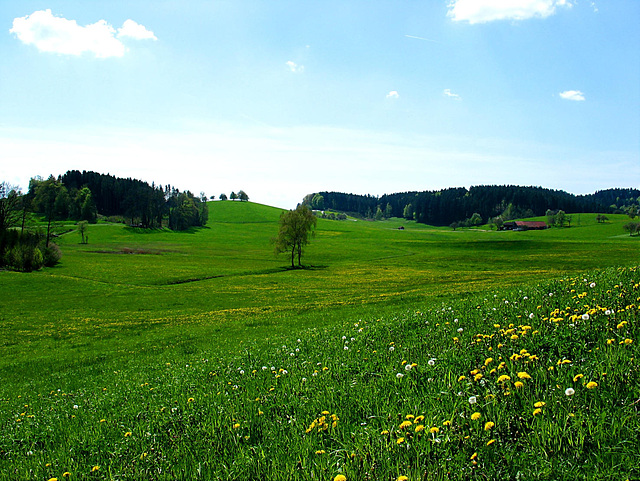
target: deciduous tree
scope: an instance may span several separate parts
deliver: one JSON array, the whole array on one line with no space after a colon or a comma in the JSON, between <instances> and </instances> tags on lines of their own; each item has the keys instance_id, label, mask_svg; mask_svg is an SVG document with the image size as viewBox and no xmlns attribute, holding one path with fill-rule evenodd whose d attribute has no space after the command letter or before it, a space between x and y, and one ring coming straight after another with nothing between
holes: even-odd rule
<instances>
[{"instance_id":1,"label":"deciduous tree","mask_svg":"<svg viewBox=\"0 0 640 481\"><path fill-rule=\"evenodd\" d=\"M303 251L303 247L308 244L317 224L317 219L306 205L300 205L294 210L290 210L282 213L280 217L278 234L274 241L276 254L287 252L291 252L291 267L296 268L294 263L297 252L298 266L301 267L301 259Z\"/></svg>"}]
</instances>

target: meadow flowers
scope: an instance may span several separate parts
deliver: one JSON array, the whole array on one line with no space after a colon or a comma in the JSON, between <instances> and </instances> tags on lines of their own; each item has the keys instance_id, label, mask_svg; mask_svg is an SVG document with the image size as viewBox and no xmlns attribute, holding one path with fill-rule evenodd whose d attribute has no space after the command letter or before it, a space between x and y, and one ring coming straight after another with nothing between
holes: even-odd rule
<instances>
[{"instance_id":1,"label":"meadow flowers","mask_svg":"<svg viewBox=\"0 0 640 481\"><path fill-rule=\"evenodd\" d=\"M587 389L593 389L597 387L598 386L597 382L591 381L586 384Z\"/></svg>"},{"instance_id":2,"label":"meadow flowers","mask_svg":"<svg viewBox=\"0 0 640 481\"><path fill-rule=\"evenodd\" d=\"M575 394L575 390L572 388L570 387L565 390L565 395L568 396L573 396L571 395Z\"/></svg>"},{"instance_id":3,"label":"meadow flowers","mask_svg":"<svg viewBox=\"0 0 640 481\"><path fill-rule=\"evenodd\" d=\"M471 415L471 419L475 421L481 418L481 413L477 412L475 412Z\"/></svg>"}]
</instances>

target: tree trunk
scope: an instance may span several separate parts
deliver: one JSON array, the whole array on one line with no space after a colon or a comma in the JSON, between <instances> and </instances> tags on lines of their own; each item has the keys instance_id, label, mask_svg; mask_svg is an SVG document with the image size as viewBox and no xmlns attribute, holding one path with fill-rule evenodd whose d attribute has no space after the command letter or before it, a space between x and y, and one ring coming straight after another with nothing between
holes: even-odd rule
<instances>
[{"instance_id":1,"label":"tree trunk","mask_svg":"<svg viewBox=\"0 0 640 481\"><path fill-rule=\"evenodd\" d=\"M291 267L294 268L295 268L294 262L295 254L296 245L294 244L292 248L291 257Z\"/></svg>"}]
</instances>

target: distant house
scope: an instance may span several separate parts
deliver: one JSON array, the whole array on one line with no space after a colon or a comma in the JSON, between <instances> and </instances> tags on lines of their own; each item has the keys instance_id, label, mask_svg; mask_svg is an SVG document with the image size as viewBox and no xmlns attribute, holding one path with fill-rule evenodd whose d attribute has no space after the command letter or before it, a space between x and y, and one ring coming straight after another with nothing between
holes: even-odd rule
<instances>
[{"instance_id":1,"label":"distant house","mask_svg":"<svg viewBox=\"0 0 640 481\"><path fill-rule=\"evenodd\" d=\"M502 230L540 230L547 229L548 225L543 221L511 221L503 223Z\"/></svg>"}]
</instances>

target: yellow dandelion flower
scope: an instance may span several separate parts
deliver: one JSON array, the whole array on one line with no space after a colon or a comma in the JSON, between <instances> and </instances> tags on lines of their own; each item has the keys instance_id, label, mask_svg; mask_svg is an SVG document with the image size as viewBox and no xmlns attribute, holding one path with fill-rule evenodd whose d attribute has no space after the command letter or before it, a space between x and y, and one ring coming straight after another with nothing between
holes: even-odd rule
<instances>
[{"instance_id":1,"label":"yellow dandelion flower","mask_svg":"<svg viewBox=\"0 0 640 481\"><path fill-rule=\"evenodd\" d=\"M474 452L470 459L473 460L474 460L478 457L478 453L476 452Z\"/></svg>"},{"instance_id":2,"label":"yellow dandelion flower","mask_svg":"<svg viewBox=\"0 0 640 481\"><path fill-rule=\"evenodd\" d=\"M406 477L408 476L402 475L397 478L397 481L406 481L410 478Z\"/></svg>"},{"instance_id":3,"label":"yellow dandelion flower","mask_svg":"<svg viewBox=\"0 0 640 481\"><path fill-rule=\"evenodd\" d=\"M132 432L126 432L125 435L125 437L130 437L132 434Z\"/></svg>"},{"instance_id":4,"label":"yellow dandelion flower","mask_svg":"<svg viewBox=\"0 0 640 481\"><path fill-rule=\"evenodd\" d=\"M405 416L405 419L409 420L414 419L415 416L411 414L409 414Z\"/></svg>"},{"instance_id":5,"label":"yellow dandelion flower","mask_svg":"<svg viewBox=\"0 0 640 481\"><path fill-rule=\"evenodd\" d=\"M522 388L525 385L520 381L516 381L514 384L514 386L518 389Z\"/></svg>"},{"instance_id":6,"label":"yellow dandelion flower","mask_svg":"<svg viewBox=\"0 0 640 481\"><path fill-rule=\"evenodd\" d=\"M389 431L387 430L383 430L381 433L381 435L385 435L389 434Z\"/></svg>"},{"instance_id":7,"label":"yellow dandelion flower","mask_svg":"<svg viewBox=\"0 0 640 481\"><path fill-rule=\"evenodd\" d=\"M487 366L492 362L493 362L493 358L490 357L485 360L484 365Z\"/></svg>"},{"instance_id":8,"label":"yellow dandelion flower","mask_svg":"<svg viewBox=\"0 0 640 481\"><path fill-rule=\"evenodd\" d=\"M506 375L500 375L497 381L498 383L502 383L510 380L511 379L510 376Z\"/></svg>"},{"instance_id":9,"label":"yellow dandelion flower","mask_svg":"<svg viewBox=\"0 0 640 481\"><path fill-rule=\"evenodd\" d=\"M629 345L633 343L633 340L628 338L627 337L624 341L625 346L626 345Z\"/></svg>"},{"instance_id":10,"label":"yellow dandelion flower","mask_svg":"<svg viewBox=\"0 0 640 481\"><path fill-rule=\"evenodd\" d=\"M439 428L436 426L429 428L429 432L432 434L435 434L439 432Z\"/></svg>"},{"instance_id":11,"label":"yellow dandelion flower","mask_svg":"<svg viewBox=\"0 0 640 481\"><path fill-rule=\"evenodd\" d=\"M615 343L615 339L608 339L607 341L607 345L610 345Z\"/></svg>"},{"instance_id":12,"label":"yellow dandelion flower","mask_svg":"<svg viewBox=\"0 0 640 481\"><path fill-rule=\"evenodd\" d=\"M347 480L346 476L342 474L339 474L334 477L334 481L347 481Z\"/></svg>"},{"instance_id":13,"label":"yellow dandelion flower","mask_svg":"<svg viewBox=\"0 0 640 481\"><path fill-rule=\"evenodd\" d=\"M580 379L584 377L584 375L582 374L576 374L578 375L574 376L573 381L576 382Z\"/></svg>"},{"instance_id":14,"label":"yellow dandelion flower","mask_svg":"<svg viewBox=\"0 0 640 481\"><path fill-rule=\"evenodd\" d=\"M539 408L540 408L546 405L546 403L542 401L541 401L534 403L534 407Z\"/></svg>"},{"instance_id":15,"label":"yellow dandelion flower","mask_svg":"<svg viewBox=\"0 0 640 481\"><path fill-rule=\"evenodd\" d=\"M495 423L490 421L485 423L484 430L487 431L491 430L495 425Z\"/></svg>"},{"instance_id":16,"label":"yellow dandelion flower","mask_svg":"<svg viewBox=\"0 0 640 481\"><path fill-rule=\"evenodd\" d=\"M415 427L415 431L416 433L419 432L423 431L425 428L425 426L420 424Z\"/></svg>"},{"instance_id":17,"label":"yellow dandelion flower","mask_svg":"<svg viewBox=\"0 0 640 481\"><path fill-rule=\"evenodd\" d=\"M414 423L418 423L424 420L424 415L420 415L418 416L414 419Z\"/></svg>"},{"instance_id":18,"label":"yellow dandelion flower","mask_svg":"<svg viewBox=\"0 0 640 481\"><path fill-rule=\"evenodd\" d=\"M47 481L57 481L59 480L55 477L51 478Z\"/></svg>"},{"instance_id":19,"label":"yellow dandelion flower","mask_svg":"<svg viewBox=\"0 0 640 481\"><path fill-rule=\"evenodd\" d=\"M531 376L526 372L518 372L517 374L518 378L523 379L531 379Z\"/></svg>"},{"instance_id":20,"label":"yellow dandelion flower","mask_svg":"<svg viewBox=\"0 0 640 481\"><path fill-rule=\"evenodd\" d=\"M102 419L98 422L102 423L106 422L106 419Z\"/></svg>"},{"instance_id":21,"label":"yellow dandelion flower","mask_svg":"<svg viewBox=\"0 0 640 481\"><path fill-rule=\"evenodd\" d=\"M96 465L92 467L91 472L95 472L99 470L100 468L100 466L98 465Z\"/></svg>"},{"instance_id":22,"label":"yellow dandelion flower","mask_svg":"<svg viewBox=\"0 0 640 481\"><path fill-rule=\"evenodd\" d=\"M321 414L326 416L327 415L331 414L329 413L331 412L324 410L326 411L322 411Z\"/></svg>"},{"instance_id":23,"label":"yellow dandelion flower","mask_svg":"<svg viewBox=\"0 0 640 481\"><path fill-rule=\"evenodd\" d=\"M543 412L542 411L540 408L536 408L533 412L533 416L535 416Z\"/></svg>"},{"instance_id":24,"label":"yellow dandelion flower","mask_svg":"<svg viewBox=\"0 0 640 481\"><path fill-rule=\"evenodd\" d=\"M236 429L240 428L240 424L239 423L235 423L233 426L234 429Z\"/></svg>"},{"instance_id":25,"label":"yellow dandelion flower","mask_svg":"<svg viewBox=\"0 0 640 481\"><path fill-rule=\"evenodd\" d=\"M324 454L327 452L324 450L318 450L314 452L316 453L315 454L319 455Z\"/></svg>"},{"instance_id":26,"label":"yellow dandelion flower","mask_svg":"<svg viewBox=\"0 0 640 481\"><path fill-rule=\"evenodd\" d=\"M460 382L466 379L466 376L462 375L458 378L458 382Z\"/></svg>"},{"instance_id":27,"label":"yellow dandelion flower","mask_svg":"<svg viewBox=\"0 0 640 481\"><path fill-rule=\"evenodd\" d=\"M403 443L404 441L404 437L401 437L397 439L397 444L399 445Z\"/></svg>"},{"instance_id":28,"label":"yellow dandelion flower","mask_svg":"<svg viewBox=\"0 0 640 481\"><path fill-rule=\"evenodd\" d=\"M477 412L476 412L471 415L471 419L475 421L481 418L481 413Z\"/></svg>"},{"instance_id":29,"label":"yellow dandelion flower","mask_svg":"<svg viewBox=\"0 0 640 481\"><path fill-rule=\"evenodd\" d=\"M189 397L187 402L189 403L194 402L194 398L193 397Z\"/></svg>"},{"instance_id":30,"label":"yellow dandelion flower","mask_svg":"<svg viewBox=\"0 0 640 481\"><path fill-rule=\"evenodd\" d=\"M409 421L404 421L400 424L399 429L403 429L412 425L413 424Z\"/></svg>"},{"instance_id":31,"label":"yellow dandelion flower","mask_svg":"<svg viewBox=\"0 0 640 481\"><path fill-rule=\"evenodd\" d=\"M476 381L476 382L483 378L483 375L480 373L479 373L474 376L474 381Z\"/></svg>"},{"instance_id":32,"label":"yellow dandelion flower","mask_svg":"<svg viewBox=\"0 0 640 481\"><path fill-rule=\"evenodd\" d=\"M588 383L587 382L586 387L589 389L593 389L597 387L599 385L596 382L592 381Z\"/></svg>"},{"instance_id":33,"label":"yellow dandelion flower","mask_svg":"<svg viewBox=\"0 0 640 481\"><path fill-rule=\"evenodd\" d=\"M489 446L496 442L496 440L494 439L490 439L492 440L487 441L486 446Z\"/></svg>"}]
</instances>

